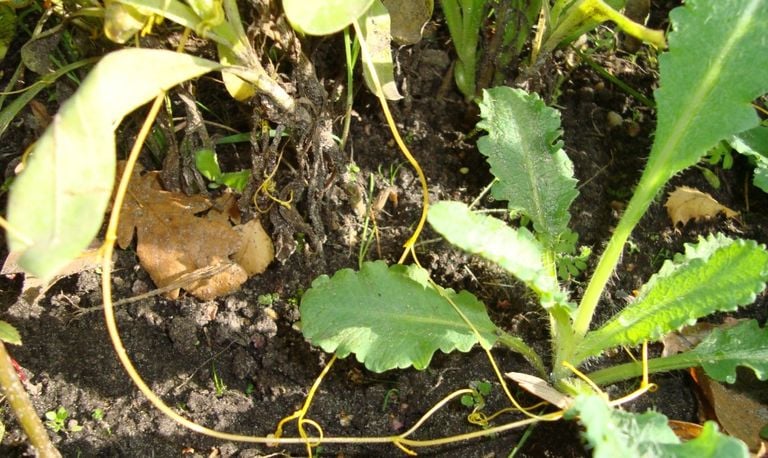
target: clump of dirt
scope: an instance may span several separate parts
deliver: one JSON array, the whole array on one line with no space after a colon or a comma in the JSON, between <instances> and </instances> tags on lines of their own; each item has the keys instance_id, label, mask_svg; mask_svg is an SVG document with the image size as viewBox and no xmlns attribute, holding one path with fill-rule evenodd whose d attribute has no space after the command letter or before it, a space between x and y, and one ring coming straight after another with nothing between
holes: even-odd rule
<instances>
[{"instance_id":1,"label":"clump of dirt","mask_svg":"<svg viewBox=\"0 0 768 458\"><path fill-rule=\"evenodd\" d=\"M354 189L366 191L372 179L377 190L389 189L389 199L377 214L377 236L365 258L395 262L420 212L421 198L418 180L394 146L374 97L362 90L356 96L352 130L344 154L307 137L287 151L276 183L281 199L296 197L293 213L276 206L262 219L273 232L280 261L227 297L202 302L187 294L174 301L158 295L118 308L117 319L126 350L148 384L169 406L194 421L220 431L263 436L273 432L279 420L300 408L313 382L331 357L301 338L298 305L302 293L317 276L358 265L362 216L355 211ZM67 427L50 435L64 456L300 456L306 453L303 446L272 447L222 441L183 429L154 409L129 381L114 354L100 312L76 315L77 311L103 303L97 273L86 272L58 281L34 307L17 300L22 288L22 276L0 277L2 316L20 330L25 345L11 348L38 413L64 408L83 430ZM562 85L550 87L544 98L561 108L565 145L579 181L579 196L572 208L572 226L580 235L580 242L600 253L642 169L653 131L653 111L606 81L584 64L566 66L564 57L545 70L565 74ZM351 357L337 362L320 387L308 416L322 426L325 436L388 436L404 432L445 395L479 381L491 381L492 389L486 400L488 413L505 406L504 397L482 350L466 353L436 354L428 369L370 373ZM431 199L474 200L491 181L486 163L466 134L476 122L476 112L450 87L451 55L445 49L446 33L442 26L429 28L434 35L396 53L405 100L392 105L394 116L428 178ZM642 221L602 303L598 319L603 320L622 307L635 290L659 268L662 261L701 234L717 231L768 242L768 197L744 184L752 170L738 157L733 170L714 169L724 185L715 191L696 170L675 177L669 189L682 183L709 192L721 203L742 213L738 222L718 218L673 229L660 203L653 206ZM544 354L549 346L546 321L519 285L506 286L511 280L490 265L458 252L442 241L419 244L418 258L442 286L472 291L486 303L495 323L523 337ZM654 408L677 420L696 421L698 405L687 375L675 373L654 378L660 389L628 407L636 411ZM539 423L523 444L518 456L586 456L575 422ZM508 456L526 431L516 430L493 437L419 451L421 456ZM115 300L135 296L155 287L131 248L117 253L112 281ZM453 401L423 425L415 437L424 439L479 430L466 420L471 409ZM652 67L642 57L632 66L621 55L593 56L650 98L655 80ZM338 62L339 44L329 39L311 48L321 86L311 88L322 98L343 80L337 67L323 63L330 54ZM390 456L399 453L392 445L323 444L317 453L341 456ZM24 436L7 408L0 417L8 430L0 445L2 456L24 456L29 453ZM276 145L266 142L259 163L251 163L252 150L235 150L231 166L269 170L278 163ZM197 93L217 111L251 116L242 106L202 91L210 85L202 81ZM493 353L503 371L531 371L522 358L499 348ZM754 306L736 314L765 322L768 308L764 294ZM29 139L22 124L5 135L21 152ZM331 126L330 116L344 111L326 98L318 122ZM575 300L581 295L583 277L570 281ZM524 393L514 393L529 405L537 401ZM301 60L295 60L292 67L308 76ZM288 425L285 436L297 436L295 425ZM504 414L493 423L509 421L513 416ZM421 239L430 240L436 235L428 230ZM0 163L3 170L11 157L5 155ZM628 387L611 387L613 395ZM485 198L482 205L499 205Z\"/></svg>"}]
</instances>

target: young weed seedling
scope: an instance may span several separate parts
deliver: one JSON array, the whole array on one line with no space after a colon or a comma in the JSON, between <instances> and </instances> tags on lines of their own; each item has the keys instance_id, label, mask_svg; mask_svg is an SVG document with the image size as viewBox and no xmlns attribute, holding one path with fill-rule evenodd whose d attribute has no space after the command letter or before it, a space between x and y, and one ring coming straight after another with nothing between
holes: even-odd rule
<instances>
[{"instance_id":1,"label":"young weed seedling","mask_svg":"<svg viewBox=\"0 0 768 458\"><path fill-rule=\"evenodd\" d=\"M80 431L84 428L74 419L70 420L68 411L61 405L56 411L46 411L45 416L46 420L45 425L51 430L56 433L60 432L71 433L75 433Z\"/></svg>"}]
</instances>

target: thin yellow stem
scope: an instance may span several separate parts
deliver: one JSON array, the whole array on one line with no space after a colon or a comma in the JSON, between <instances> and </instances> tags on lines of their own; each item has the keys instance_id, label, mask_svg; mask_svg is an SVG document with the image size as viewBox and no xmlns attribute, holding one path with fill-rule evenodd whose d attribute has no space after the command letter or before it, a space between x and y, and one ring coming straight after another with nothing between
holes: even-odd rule
<instances>
[{"instance_id":1,"label":"thin yellow stem","mask_svg":"<svg viewBox=\"0 0 768 458\"><path fill-rule=\"evenodd\" d=\"M379 100L388 125L395 141L404 156L414 169L418 175L422 190L422 212L418 223L412 235L404 245L404 250L397 264L403 264L409 252L415 257L415 253L414 246L425 224L429 207L429 199L428 186L425 174L416 160L411 153L400 135L389 108L378 78L367 43L360 29L359 24L356 19L353 23L357 38L359 40L364 62L367 66L376 89L376 95Z\"/></svg>"}]
</instances>

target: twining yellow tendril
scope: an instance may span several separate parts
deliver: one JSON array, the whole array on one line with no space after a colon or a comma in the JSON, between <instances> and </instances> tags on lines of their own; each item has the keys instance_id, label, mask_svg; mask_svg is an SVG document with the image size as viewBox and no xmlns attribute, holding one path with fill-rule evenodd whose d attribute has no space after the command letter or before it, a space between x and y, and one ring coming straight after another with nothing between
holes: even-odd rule
<instances>
[{"instance_id":1,"label":"twining yellow tendril","mask_svg":"<svg viewBox=\"0 0 768 458\"><path fill-rule=\"evenodd\" d=\"M573 372L577 376L589 385L597 393L606 399L611 406L617 406L629 402L650 391L655 391L658 386L653 383L649 383L648 360L647 341L643 341L642 350L642 376L641 383L638 389L622 397L615 400L610 400L606 394L591 380L584 374L568 362L563 362L563 365Z\"/></svg>"},{"instance_id":2,"label":"twining yellow tendril","mask_svg":"<svg viewBox=\"0 0 768 458\"><path fill-rule=\"evenodd\" d=\"M305 418L313 400L316 392L324 378L330 370L336 360L336 355L334 355L316 379L309 391L302 407L291 415L280 420L273 435L276 438L280 438L283 433L283 427L288 421L296 420L299 433L301 438L305 440L308 456L312 456L312 448L317 446L322 442L323 434L322 428L317 422ZM318 437L314 442L310 440L304 427L306 423L317 429Z\"/></svg>"},{"instance_id":3,"label":"twining yellow tendril","mask_svg":"<svg viewBox=\"0 0 768 458\"><path fill-rule=\"evenodd\" d=\"M371 54L359 24L356 19L353 23L357 38L359 40L364 63L368 68L376 90L376 95L378 98L392 135L401 152L413 168L418 175L422 190L422 212L417 225L412 235L404 244L404 250L397 264L402 264L409 253L416 259L416 254L414 248L416 242L425 224L429 207L429 199L428 186L425 174L416 160L411 153L400 135L389 108L380 83L376 70L372 61Z\"/></svg>"}]
</instances>

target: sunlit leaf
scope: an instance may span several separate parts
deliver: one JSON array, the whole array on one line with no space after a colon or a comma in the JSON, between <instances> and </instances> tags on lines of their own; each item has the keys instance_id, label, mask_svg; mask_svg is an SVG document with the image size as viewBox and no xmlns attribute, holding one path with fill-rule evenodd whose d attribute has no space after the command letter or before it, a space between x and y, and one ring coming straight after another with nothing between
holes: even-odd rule
<instances>
[{"instance_id":1,"label":"sunlit leaf","mask_svg":"<svg viewBox=\"0 0 768 458\"><path fill-rule=\"evenodd\" d=\"M488 317L484 305L468 292L456 293L452 290L439 288L429 283L427 272L417 266L396 265L389 267L382 261L364 263L359 272L348 269L339 270L331 277L323 276L316 279L302 298L300 309L302 334L313 344L342 358L352 353L371 371L380 372L396 368L414 367L418 369L426 368L435 352L467 351L479 343L488 349L496 340L495 327ZM481 334L481 341L446 298L450 298Z\"/></svg>"},{"instance_id":2,"label":"sunlit leaf","mask_svg":"<svg viewBox=\"0 0 768 458\"><path fill-rule=\"evenodd\" d=\"M508 201L509 210L522 213L531 219L538 236L543 237L546 246L551 249L558 236L566 230L570 219L569 206L577 196L576 181L573 177L573 165L562 148L560 118L559 113L546 105L536 94L529 94L524 91L507 87L500 87L484 91L484 98L480 105L482 120L477 126L488 131L488 135L478 140L478 148L488 159L493 174L498 180L491 189L495 198Z\"/></svg>"},{"instance_id":3,"label":"sunlit leaf","mask_svg":"<svg viewBox=\"0 0 768 458\"><path fill-rule=\"evenodd\" d=\"M582 434L595 458L634 457L688 457L692 458L749 457L746 445L737 439L719 433L715 422L706 422L698 438L682 443L667 424L667 418L658 412L650 411L641 414L628 412L611 407L603 398L596 394L578 396L566 417L577 417L587 430Z\"/></svg>"},{"instance_id":4,"label":"sunlit leaf","mask_svg":"<svg viewBox=\"0 0 768 458\"><path fill-rule=\"evenodd\" d=\"M654 145L648 161L647 174L652 175L663 170L664 180L693 165L709 150L722 140L758 125L759 119L751 102L768 90L768 43L765 39L765 25L768 20L768 3L763 0L732 0L712 1L697 0L685 2L685 6L674 9L669 16L675 31L669 35L669 51L659 57L660 75L659 88L655 94L657 105L657 126Z\"/></svg>"},{"instance_id":5,"label":"sunlit leaf","mask_svg":"<svg viewBox=\"0 0 768 458\"><path fill-rule=\"evenodd\" d=\"M366 42L372 63L383 94L389 100L397 100L401 99L394 77L394 66L391 49L391 41L390 28L391 20L388 11L379 0L375 0L371 7L362 18L360 24L362 33ZM371 91L378 95L378 92L368 65L364 61L363 71L366 84ZM366 53L362 53L363 60L366 61Z\"/></svg>"},{"instance_id":6,"label":"sunlit leaf","mask_svg":"<svg viewBox=\"0 0 768 458\"><path fill-rule=\"evenodd\" d=\"M282 4L286 16L294 28L302 32L313 35L327 35L340 31L362 16L371 6L374 0L335 0L315 1L293 0L283 0Z\"/></svg>"},{"instance_id":7,"label":"sunlit leaf","mask_svg":"<svg viewBox=\"0 0 768 458\"><path fill-rule=\"evenodd\" d=\"M752 303L765 286L768 275L768 253L763 246L749 240L733 240L721 235L701 239L698 244L686 244L685 253L676 255L674 259L666 262L660 270L641 289L638 298L600 328L587 334L577 354L579 362L586 357L598 354L606 349L624 345L634 345L646 340L657 340L667 333L693 323L699 318L715 312L733 310L740 306Z\"/></svg>"},{"instance_id":8,"label":"sunlit leaf","mask_svg":"<svg viewBox=\"0 0 768 458\"><path fill-rule=\"evenodd\" d=\"M17 345L22 345L22 341L21 336L17 329L9 323L5 321L0 321L0 340L6 343Z\"/></svg>"},{"instance_id":9,"label":"sunlit leaf","mask_svg":"<svg viewBox=\"0 0 768 458\"><path fill-rule=\"evenodd\" d=\"M470 253L479 255L497 264L541 295L545 304L551 304L555 302L562 302L560 287L547 272L543 262L543 249L541 243L525 228L514 229L502 221L494 217L473 212L462 202L439 202L431 206L428 216L428 220L435 230L445 237L449 242Z\"/></svg>"},{"instance_id":10,"label":"sunlit leaf","mask_svg":"<svg viewBox=\"0 0 768 458\"><path fill-rule=\"evenodd\" d=\"M181 82L218 68L219 64L184 54L161 50L141 49L127 49L108 54L97 64L75 94L64 103L49 127L36 144L23 172L18 176L10 192L8 207L8 220L14 232L8 234L10 250L23 253L18 264L45 281L52 278L56 272L84 249L98 232L111 194L115 173L115 149L114 130L124 116L162 92Z\"/></svg>"}]
</instances>

